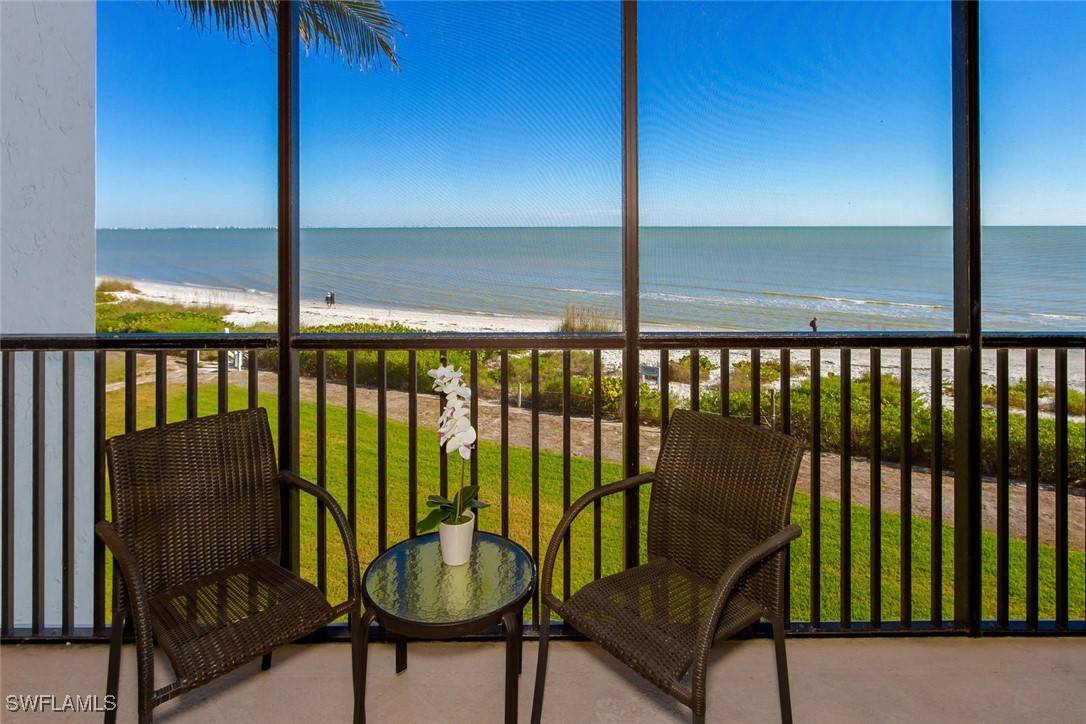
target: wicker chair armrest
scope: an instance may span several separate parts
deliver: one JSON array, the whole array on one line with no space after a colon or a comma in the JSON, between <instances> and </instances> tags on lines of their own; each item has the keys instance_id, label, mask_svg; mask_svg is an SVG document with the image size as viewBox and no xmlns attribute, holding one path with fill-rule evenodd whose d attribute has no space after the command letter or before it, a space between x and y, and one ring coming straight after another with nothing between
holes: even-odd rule
<instances>
[{"instance_id":1,"label":"wicker chair armrest","mask_svg":"<svg viewBox=\"0 0 1086 724\"><path fill-rule=\"evenodd\" d=\"M112 554L124 578L128 601L128 609L131 613L138 647L150 649L153 640L152 636L150 607L144 582L134 554L109 521L101 520L95 526L95 532ZM114 613L121 608L115 604Z\"/></svg>"},{"instance_id":2,"label":"wicker chair armrest","mask_svg":"<svg viewBox=\"0 0 1086 724\"><path fill-rule=\"evenodd\" d=\"M327 490L312 483L289 471L280 471L280 481L312 495L324 504L325 508L332 516L339 530L345 550L348 572L348 600L339 605L353 604L361 600L361 588L359 562L353 531L342 509L336 500Z\"/></svg>"},{"instance_id":3,"label":"wicker chair armrest","mask_svg":"<svg viewBox=\"0 0 1086 724\"><path fill-rule=\"evenodd\" d=\"M782 550L793 540L800 536L801 530L797 525L789 524L776 533L750 548L727 568L718 580L713 596L712 603L707 609L698 631L696 651L707 652L713 642L719 618L729 598L742 575L755 564Z\"/></svg>"},{"instance_id":4,"label":"wicker chair armrest","mask_svg":"<svg viewBox=\"0 0 1086 724\"><path fill-rule=\"evenodd\" d=\"M542 571L540 592L541 596L551 596L551 586L553 569L562 541L577 515L590 504L608 495L638 487L654 480L654 472L648 472L596 488L587 492L577 499L565 513L557 525L548 545Z\"/></svg>"}]
</instances>

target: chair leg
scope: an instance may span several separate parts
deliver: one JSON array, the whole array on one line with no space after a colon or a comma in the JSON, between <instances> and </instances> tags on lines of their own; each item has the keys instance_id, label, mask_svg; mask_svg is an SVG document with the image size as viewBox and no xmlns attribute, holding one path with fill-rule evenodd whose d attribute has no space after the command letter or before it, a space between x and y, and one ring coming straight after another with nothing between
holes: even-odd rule
<instances>
[{"instance_id":1,"label":"chair leg","mask_svg":"<svg viewBox=\"0 0 1086 724\"><path fill-rule=\"evenodd\" d=\"M121 616L119 620L115 613L112 625L107 673L106 693L107 701L112 701L114 705L112 709L106 709L104 716L105 724L114 724L116 720L116 715L120 662L124 628L127 617Z\"/></svg>"},{"instance_id":2,"label":"chair leg","mask_svg":"<svg viewBox=\"0 0 1086 724\"><path fill-rule=\"evenodd\" d=\"M272 661L272 652L269 652L263 655L261 665L261 670L266 671L270 669Z\"/></svg>"},{"instance_id":3,"label":"chair leg","mask_svg":"<svg viewBox=\"0 0 1086 724\"><path fill-rule=\"evenodd\" d=\"M547 604L541 604L539 649L536 673L536 678L531 718L532 724L540 724L545 683L550 625L550 610Z\"/></svg>"},{"instance_id":4,"label":"chair leg","mask_svg":"<svg viewBox=\"0 0 1086 724\"><path fill-rule=\"evenodd\" d=\"M349 624L351 632L351 650L354 698L354 709L353 718L354 724L365 724L365 697L366 673L370 627L371 623L375 620L375 616L372 612L366 611L361 616L356 612L350 612L349 617Z\"/></svg>"},{"instance_id":5,"label":"chair leg","mask_svg":"<svg viewBox=\"0 0 1086 724\"><path fill-rule=\"evenodd\" d=\"M776 656L777 672L781 713L782 724L791 724L792 716L786 656L784 630L784 622L782 617L774 618L772 623Z\"/></svg>"}]
</instances>

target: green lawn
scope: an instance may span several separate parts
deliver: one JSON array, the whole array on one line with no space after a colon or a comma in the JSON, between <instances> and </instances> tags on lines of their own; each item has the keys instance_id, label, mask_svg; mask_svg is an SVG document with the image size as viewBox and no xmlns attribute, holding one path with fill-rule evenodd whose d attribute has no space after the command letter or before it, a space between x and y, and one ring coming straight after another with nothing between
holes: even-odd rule
<instances>
[{"instance_id":1,"label":"green lawn","mask_svg":"<svg viewBox=\"0 0 1086 724\"><path fill-rule=\"evenodd\" d=\"M358 548L363 567L377 553L377 424L374 415L357 413ZM408 536L408 429L404 423L387 422L387 536L390 544ZM825 498L821 502L821 621L834 621L840 618L840 503ZM532 458L530 449L509 448L509 508L510 536L532 551ZM870 620L870 510L860 506L852 506L851 618L855 621ZM792 518L805 532L792 546L791 611L793 620L806 621L810 619L810 495L796 493ZM897 620L901 614L900 515L882 513L882 620ZM540 558L563 509L563 459L558 453L539 453ZM931 594L930 521L914 517L912 525L912 619L929 619ZM327 405L327 486L346 509L346 407ZM482 441L477 452L482 499L493 506L482 511L478 523L483 530L500 531L500 446ZM572 529L571 574L573 591L592 578L594 545L591 508L580 516ZM436 436L425 413L421 413L418 434L418 500L438 490L439 464ZM602 504L600 545L603 575L621 569L621 505L614 495ZM302 401L299 411L302 475L316 481L316 404ZM1011 539L1010 618L1025 618L1025 542ZM301 515L302 573L316 581L316 508L304 494ZM1055 617L1055 549L1041 546L1039 567L1040 619ZM983 536L983 617L996 617L996 536L986 532ZM1086 555L1073 551L1069 563L1070 619L1086 618ZM328 573L330 596L341 596L345 587L344 558L333 525L329 520ZM943 617L953 614L953 527L943 525ZM571 500L593 487L593 462L575 457L571 461ZM154 425L154 384L144 384L137 387L137 427ZM123 431L124 398L121 390L107 393L107 437ZM179 387L168 394L168 420L185 418L185 390ZM218 398L214 384L199 388L200 415L215 413ZM245 388L230 387L231 410L247 405ZM260 394L260 404L267 408L274 430L277 404L274 394ZM602 463L602 482L617 480L622 473L616 463ZM450 461L450 486L460 479L459 460ZM648 491L646 487L642 505L642 532L647 518ZM560 556L554 580L561 587L562 563Z\"/></svg>"}]
</instances>

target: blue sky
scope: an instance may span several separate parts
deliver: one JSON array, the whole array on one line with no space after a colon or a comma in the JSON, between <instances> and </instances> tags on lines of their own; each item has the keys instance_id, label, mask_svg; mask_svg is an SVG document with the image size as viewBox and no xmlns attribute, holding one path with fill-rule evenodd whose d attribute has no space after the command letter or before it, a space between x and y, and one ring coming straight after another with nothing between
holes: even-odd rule
<instances>
[{"instance_id":1,"label":"blue sky","mask_svg":"<svg viewBox=\"0 0 1086 724\"><path fill-rule=\"evenodd\" d=\"M949 3L642 2L639 13L641 222L646 225L925 225L951 222ZM325 55L302 59L301 214L305 226L618 225L621 202L620 26L617 1L553 3L389 2L408 35L399 39L401 70L358 72ZM172 8L148 2L98 2L98 226L274 226L276 222L276 91L274 47L260 39L246 43L191 29ZM990 224L1085 224L1086 209L1086 2L987 2L981 12L982 190L984 221Z\"/></svg>"}]
</instances>

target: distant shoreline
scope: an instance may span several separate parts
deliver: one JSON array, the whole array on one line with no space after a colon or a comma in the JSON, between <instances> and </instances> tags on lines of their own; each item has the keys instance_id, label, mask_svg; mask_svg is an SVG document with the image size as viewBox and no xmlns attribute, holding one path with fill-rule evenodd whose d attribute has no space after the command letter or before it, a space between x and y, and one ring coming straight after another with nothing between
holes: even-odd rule
<instances>
[{"instance_id":1,"label":"distant shoreline","mask_svg":"<svg viewBox=\"0 0 1086 724\"><path fill-rule=\"evenodd\" d=\"M548 333L557 329L561 319L489 314L472 314L339 304L334 308L327 308L323 299L303 299L300 303L300 324L304 326L362 323L390 324L394 322L432 332L501 333ZM190 306L229 306L234 310L223 318L233 332L257 324L277 324L277 298L267 293L129 279L141 293L131 297ZM925 350L915 350L912 357L913 388L926 398L930 390L930 354ZM1084 354L1071 351L1068 356L1069 386L1084 391ZM1052 350L1042 350L1039 355L1038 378L1042 383L1055 381L1055 362ZM1026 377L1025 351L1012 350L1009 356L1009 374L1011 385ZM900 351L895 348L882 350L881 367L883 373L899 377ZM857 349L852 352L852 377L860 377L869 371L869 352ZM823 374L840 372L840 350L824 349L821 356ZM984 350L983 385L995 384L995 350ZM622 356L619 350L603 350L604 366L609 373L620 369ZM642 350L640 356L642 365L659 366L660 354L658 350ZM943 351L943 381L953 380L953 354ZM809 350L792 350L792 364L809 364ZM706 349L700 352L712 364L719 365L719 350ZM749 350L736 350L731 353L731 363L749 359ZM689 386L672 382L673 393L683 397ZM686 331L660 325L644 325L650 331ZM779 357L774 350L764 350L762 362ZM671 352L669 359L676 362L685 355L684 349ZM713 385L720 377L717 369L702 385ZM97 282L116 276L97 276Z\"/></svg>"}]
</instances>

